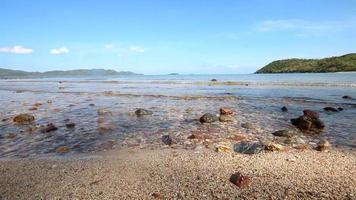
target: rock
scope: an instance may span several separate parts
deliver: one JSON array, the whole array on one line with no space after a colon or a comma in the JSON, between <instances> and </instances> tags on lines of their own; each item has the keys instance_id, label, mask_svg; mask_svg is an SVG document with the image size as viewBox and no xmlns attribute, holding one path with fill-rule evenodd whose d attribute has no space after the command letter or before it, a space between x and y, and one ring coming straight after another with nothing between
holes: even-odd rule
<instances>
[{"instance_id":1,"label":"rock","mask_svg":"<svg viewBox=\"0 0 356 200\"><path fill-rule=\"evenodd\" d=\"M303 110L304 116L309 117L311 119L318 119L319 117L319 112L311 110Z\"/></svg>"},{"instance_id":2,"label":"rock","mask_svg":"<svg viewBox=\"0 0 356 200\"><path fill-rule=\"evenodd\" d=\"M214 122L218 120L217 116L214 115L209 113L204 114L200 119L200 122L203 123L210 123Z\"/></svg>"},{"instance_id":3,"label":"rock","mask_svg":"<svg viewBox=\"0 0 356 200\"><path fill-rule=\"evenodd\" d=\"M56 150L57 153L66 153L70 151L70 148L66 146L60 146L62 147L58 147Z\"/></svg>"},{"instance_id":4,"label":"rock","mask_svg":"<svg viewBox=\"0 0 356 200\"><path fill-rule=\"evenodd\" d=\"M154 113L150 111L145 109L140 108L135 111L136 116L140 117L141 116L147 115L151 115Z\"/></svg>"},{"instance_id":5,"label":"rock","mask_svg":"<svg viewBox=\"0 0 356 200\"><path fill-rule=\"evenodd\" d=\"M43 128L40 130L42 133L45 133L54 131L58 129L53 123L50 123L48 124Z\"/></svg>"},{"instance_id":6,"label":"rock","mask_svg":"<svg viewBox=\"0 0 356 200\"><path fill-rule=\"evenodd\" d=\"M339 110L337 111L341 111L345 110L341 107L336 108Z\"/></svg>"},{"instance_id":7,"label":"rock","mask_svg":"<svg viewBox=\"0 0 356 200\"><path fill-rule=\"evenodd\" d=\"M218 144L216 147L216 152L228 153L232 152L232 151L231 147L228 146L224 144Z\"/></svg>"},{"instance_id":8,"label":"rock","mask_svg":"<svg viewBox=\"0 0 356 200\"><path fill-rule=\"evenodd\" d=\"M241 127L248 129L255 129L255 126L251 123L247 122L240 125L243 126Z\"/></svg>"},{"instance_id":9,"label":"rock","mask_svg":"<svg viewBox=\"0 0 356 200\"><path fill-rule=\"evenodd\" d=\"M35 117L33 115L27 114L22 114L15 116L13 120L15 123L20 124L29 124L33 122L34 120L35 122Z\"/></svg>"},{"instance_id":10,"label":"rock","mask_svg":"<svg viewBox=\"0 0 356 200\"><path fill-rule=\"evenodd\" d=\"M273 143L269 143L265 145L265 150L270 151L282 151L284 150L284 146L279 144Z\"/></svg>"},{"instance_id":11,"label":"rock","mask_svg":"<svg viewBox=\"0 0 356 200\"><path fill-rule=\"evenodd\" d=\"M281 130L271 133L275 136L280 137L292 137L296 135L297 135L296 131L290 130Z\"/></svg>"},{"instance_id":12,"label":"rock","mask_svg":"<svg viewBox=\"0 0 356 200\"><path fill-rule=\"evenodd\" d=\"M188 139L199 139L200 140L211 139L211 136L204 134L193 133L192 135L188 136Z\"/></svg>"},{"instance_id":13,"label":"rock","mask_svg":"<svg viewBox=\"0 0 356 200\"><path fill-rule=\"evenodd\" d=\"M217 79L213 78L215 79L211 79L212 82L217 82Z\"/></svg>"},{"instance_id":14,"label":"rock","mask_svg":"<svg viewBox=\"0 0 356 200\"><path fill-rule=\"evenodd\" d=\"M32 106L37 107L39 107L43 105L41 104L43 103L37 102Z\"/></svg>"},{"instance_id":15,"label":"rock","mask_svg":"<svg viewBox=\"0 0 356 200\"><path fill-rule=\"evenodd\" d=\"M112 115L112 112L110 110L103 108L99 109L98 109L97 113L99 114L97 115Z\"/></svg>"},{"instance_id":16,"label":"rock","mask_svg":"<svg viewBox=\"0 0 356 200\"><path fill-rule=\"evenodd\" d=\"M28 109L30 110L28 111L34 111L39 109L36 107L32 107Z\"/></svg>"},{"instance_id":17,"label":"rock","mask_svg":"<svg viewBox=\"0 0 356 200\"><path fill-rule=\"evenodd\" d=\"M350 96L346 95L341 98L345 99L354 99Z\"/></svg>"},{"instance_id":18,"label":"rock","mask_svg":"<svg viewBox=\"0 0 356 200\"><path fill-rule=\"evenodd\" d=\"M220 115L219 117L219 121L222 122L230 122L234 121L234 117L230 115Z\"/></svg>"},{"instance_id":19,"label":"rock","mask_svg":"<svg viewBox=\"0 0 356 200\"><path fill-rule=\"evenodd\" d=\"M324 110L327 111L334 112L338 112L339 110L333 107L324 107Z\"/></svg>"},{"instance_id":20,"label":"rock","mask_svg":"<svg viewBox=\"0 0 356 200\"><path fill-rule=\"evenodd\" d=\"M96 105L92 103L88 105L92 107Z\"/></svg>"},{"instance_id":21,"label":"rock","mask_svg":"<svg viewBox=\"0 0 356 200\"><path fill-rule=\"evenodd\" d=\"M220 109L220 114L223 115L234 115L235 113L232 109L228 108L223 108L225 107L221 108Z\"/></svg>"},{"instance_id":22,"label":"rock","mask_svg":"<svg viewBox=\"0 0 356 200\"><path fill-rule=\"evenodd\" d=\"M328 140L324 139L322 139L322 141L321 139L317 145L316 150L320 151L324 151L330 148L331 146L330 142Z\"/></svg>"},{"instance_id":23,"label":"rock","mask_svg":"<svg viewBox=\"0 0 356 200\"><path fill-rule=\"evenodd\" d=\"M166 135L162 136L162 142L167 145L172 145L173 144L173 140L170 135Z\"/></svg>"},{"instance_id":24,"label":"rock","mask_svg":"<svg viewBox=\"0 0 356 200\"><path fill-rule=\"evenodd\" d=\"M66 127L70 129L74 128L76 124L74 123L68 123L67 122Z\"/></svg>"},{"instance_id":25,"label":"rock","mask_svg":"<svg viewBox=\"0 0 356 200\"><path fill-rule=\"evenodd\" d=\"M291 119L291 123L295 126L301 130L310 130L312 125L312 123L309 119L309 118L304 116L300 116L300 117L295 119Z\"/></svg>"},{"instance_id":26,"label":"rock","mask_svg":"<svg viewBox=\"0 0 356 200\"><path fill-rule=\"evenodd\" d=\"M264 149L264 145L262 143L258 142L243 142L245 141L238 143L234 145L234 151L239 153L248 154L255 154L260 152Z\"/></svg>"},{"instance_id":27,"label":"rock","mask_svg":"<svg viewBox=\"0 0 356 200\"><path fill-rule=\"evenodd\" d=\"M49 104L53 103L53 101L51 100L47 100L48 105Z\"/></svg>"},{"instance_id":28,"label":"rock","mask_svg":"<svg viewBox=\"0 0 356 200\"><path fill-rule=\"evenodd\" d=\"M230 182L239 187L248 187L251 183L251 179L247 176L243 175L239 172L232 174L229 180Z\"/></svg>"},{"instance_id":29,"label":"rock","mask_svg":"<svg viewBox=\"0 0 356 200\"><path fill-rule=\"evenodd\" d=\"M285 106L284 106L280 109L284 112L287 112L288 110L289 109Z\"/></svg>"},{"instance_id":30,"label":"rock","mask_svg":"<svg viewBox=\"0 0 356 200\"><path fill-rule=\"evenodd\" d=\"M162 195L158 193L155 192L151 194L152 197L158 199L162 199Z\"/></svg>"}]
</instances>

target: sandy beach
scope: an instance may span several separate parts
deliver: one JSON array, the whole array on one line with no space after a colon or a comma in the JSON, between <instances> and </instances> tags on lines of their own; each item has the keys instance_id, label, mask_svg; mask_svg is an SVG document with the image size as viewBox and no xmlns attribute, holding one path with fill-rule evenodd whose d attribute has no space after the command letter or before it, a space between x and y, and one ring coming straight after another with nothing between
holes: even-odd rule
<instances>
[{"instance_id":1,"label":"sandy beach","mask_svg":"<svg viewBox=\"0 0 356 200\"><path fill-rule=\"evenodd\" d=\"M69 158L64 157L9 160L0 161L0 188L1 199L356 199L356 152L333 150L326 152L319 152L314 150L281 152L269 152L251 155L247 155L232 153L218 153L206 149L194 150L179 150L166 147L166 149L156 150L139 150L111 151L100 154ZM251 183L245 187L237 187L228 180L235 171L249 177Z\"/></svg>"}]
</instances>

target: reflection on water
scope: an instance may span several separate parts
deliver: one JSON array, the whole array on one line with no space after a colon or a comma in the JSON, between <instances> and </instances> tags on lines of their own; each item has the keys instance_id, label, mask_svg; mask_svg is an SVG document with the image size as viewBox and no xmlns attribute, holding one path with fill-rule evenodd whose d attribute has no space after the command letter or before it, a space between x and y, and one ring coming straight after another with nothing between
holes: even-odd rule
<instances>
[{"instance_id":1,"label":"reflection on water","mask_svg":"<svg viewBox=\"0 0 356 200\"><path fill-rule=\"evenodd\" d=\"M334 143L344 147L356 147L356 124L354 120L356 113L356 100L351 100L340 98L345 95L356 97L356 73L341 73L339 74L317 74L259 75L150 76L117 77L89 79L58 79L10 80L0 80L0 86L1 120L0 125L0 157L23 157L54 154L58 148L65 146L71 149L70 154L81 152L94 152L114 148L136 147L143 148L154 148L149 146L159 142L162 135L172 134L178 137L185 138L193 132L202 132L214 135L219 139L225 138L234 133L250 135L257 137L270 137L271 132L282 129L293 128L289 123L289 119L301 115L303 109L312 109L321 111L321 118L328 126L321 137L329 137ZM229 123L216 123L209 125L201 125L197 120L204 113L209 112L218 114L219 108L225 106L230 107L237 110L236 121ZM12 122L12 117L21 113L32 113L36 118L35 123L28 125L17 125ZM52 123L57 126L59 130L46 133L40 133L40 126ZM137 117L134 113L136 108L143 108L153 111L152 116ZM344 108L343 112L331 113L322 110L327 106L340 107ZM256 130L247 130L240 127L243 122L249 122L255 124ZM288 107L289 112L283 113L279 109L284 105ZM75 124L75 128L65 127L70 122ZM217 83L209 82L213 78L219 79ZM42 103L38 106L34 106L35 103Z\"/></svg>"}]
</instances>

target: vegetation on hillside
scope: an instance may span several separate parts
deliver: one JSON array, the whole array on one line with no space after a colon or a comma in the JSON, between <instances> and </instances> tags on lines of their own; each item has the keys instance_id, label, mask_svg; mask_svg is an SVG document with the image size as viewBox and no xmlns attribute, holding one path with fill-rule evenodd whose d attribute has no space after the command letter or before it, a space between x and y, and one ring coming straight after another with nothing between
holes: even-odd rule
<instances>
[{"instance_id":1,"label":"vegetation on hillside","mask_svg":"<svg viewBox=\"0 0 356 200\"><path fill-rule=\"evenodd\" d=\"M341 72L356 71L356 53L352 53L354 54L349 54L337 57L332 57L320 59L289 59L274 61L257 71L256 73L312 73L335 72Z\"/></svg>"}]
</instances>

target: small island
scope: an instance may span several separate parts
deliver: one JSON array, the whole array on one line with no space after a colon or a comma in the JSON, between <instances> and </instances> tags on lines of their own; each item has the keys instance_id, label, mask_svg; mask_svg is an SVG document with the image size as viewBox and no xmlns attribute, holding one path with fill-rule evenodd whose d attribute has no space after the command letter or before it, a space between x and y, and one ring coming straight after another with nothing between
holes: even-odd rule
<instances>
[{"instance_id":1,"label":"small island","mask_svg":"<svg viewBox=\"0 0 356 200\"><path fill-rule=\"evenodd\" d=\"M9 78L41 78L62 77L73 77L94 76L106 76L127 75L141 75L143 74L138 74L128 71L119 71L103 69L81 69L73 70L61 71L59 70L43 72L30 72L18 70L15 70L0 68L0 78L4 79L4 78L8 79Z\"/></svg>"},{"instance_id":2,"label":"small island","mask_svg":"<svg viewBox=\"0 0 356 200\"><path fill-rule=\"evenodd\" d=\"M348 54L336 57L331 57L320 59L297 59L297 58L281 60L274 61L270 63L264 67L255 72L256 74L267 73L315 73L338 72L347 72L356 71L356 53Z\"/></svg>"}]
</instances>

